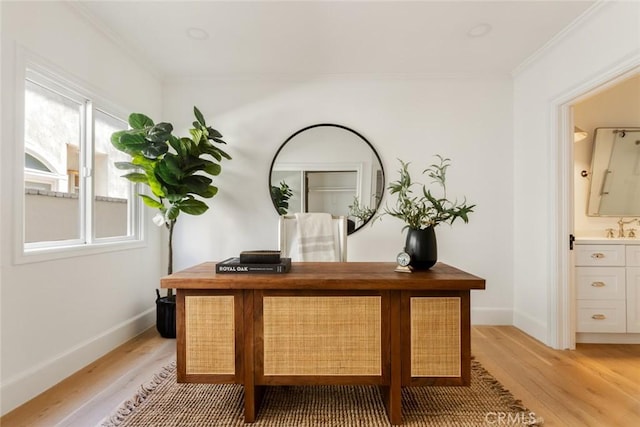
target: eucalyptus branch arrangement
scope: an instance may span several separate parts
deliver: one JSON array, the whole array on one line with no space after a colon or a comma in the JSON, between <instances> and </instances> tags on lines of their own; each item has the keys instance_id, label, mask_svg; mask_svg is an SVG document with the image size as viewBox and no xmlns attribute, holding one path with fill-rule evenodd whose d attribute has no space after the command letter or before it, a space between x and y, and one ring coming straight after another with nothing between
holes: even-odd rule
<instances>
[{"instance_id":1,"label":"eucalyptus branch arrangement","mask_svg":"<svg viewBox=\"0 0 640 427\"><path fill-rule=\"evenodd\" d=\"M425 185L412 180L409 170L410 163L398 159L401 165L399 172L399 179L390 183L388 189L392 195L397 195L396 205L392 208L386 207L380 216L387 215L403 220L406 228L418 230L430 227L434 227L441 223L447 223L451 224L458 218L468 224L468 214L472 212L475 205L468 205L465 197L461 203L457 200L451 201L447 198L446 177L447 170L451 163L450 159L435 155L439 161L428 166L422 173L432 179L431 183L440 188L438 195ZM422 188L418 195L414 195L413 190L416 186Z\"/></svg>"},{"instance_id":2,"label":"eucalyptus branch arrangement","mask_svg":"<svg viewBox=\"0 0 640 427\"><path fill-rule=\"evenodd\" d=\"M349 210L348 215L357 219L364 223L370 219L375 213L375 209L360 204L358 197L354 197L353 203L347 207Z\"/></svg>"}]
</instances>

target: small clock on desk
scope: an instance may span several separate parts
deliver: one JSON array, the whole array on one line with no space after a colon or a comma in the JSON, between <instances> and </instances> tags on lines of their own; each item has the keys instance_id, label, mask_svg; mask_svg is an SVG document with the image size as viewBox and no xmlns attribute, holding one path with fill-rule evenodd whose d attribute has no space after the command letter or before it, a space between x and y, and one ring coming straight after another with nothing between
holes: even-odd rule
<instances>
[{"instance_id":1,"label":"small clock on desk","mask_svg":"<svg viewBox=\"0 0 640 427\"><path fill-rule=\"evenodd\" d=\"M396 258L397 264L395 271L398 272L411 273L412 269L410 265L411 259L410 255L407 252L403 251L399 253L398 254Z\"/></svg>"}]
</instances>

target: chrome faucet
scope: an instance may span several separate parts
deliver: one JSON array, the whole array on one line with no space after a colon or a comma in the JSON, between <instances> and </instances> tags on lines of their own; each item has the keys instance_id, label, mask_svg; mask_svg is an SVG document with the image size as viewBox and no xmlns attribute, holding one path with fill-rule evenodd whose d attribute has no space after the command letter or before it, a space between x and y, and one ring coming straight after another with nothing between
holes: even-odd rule
<instances>
[{"instance_id":1,"label":"chrome faucet","mask_svg":"<svg viewBox=\"0 0 640 427\"><path fill-rule=\"evenodd\" d=\"M636 221L636 219L633 219L628 221L624 221L624 218L619 218L621 219L617 221L618 227L618 237L620 238L624 238L625 234L624 225L629 224L630 224Z\"/></svg>"}]
</instances>

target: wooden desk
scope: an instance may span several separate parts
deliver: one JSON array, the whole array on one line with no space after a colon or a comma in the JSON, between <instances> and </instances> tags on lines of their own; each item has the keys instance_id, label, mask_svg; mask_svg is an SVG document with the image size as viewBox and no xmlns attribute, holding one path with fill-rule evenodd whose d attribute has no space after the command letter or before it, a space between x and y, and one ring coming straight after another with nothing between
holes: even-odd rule
<instances>
[{"instance_id":1,"label":"wooden desk","mask_svg":"<svg viewBox=\"0 0 640 427\"><path fill-rule=\"evenodd\" d=\"M485 289L485 280L441 263L426 272L394 273L395 263L308 263L293 263L291 272L286 274L215 274L215 263L204 263L162 278L162 288L177 288L177 382L243 384L245 389L245 422L255 421L265 385L361 384L380 386L391 424L402 424L401 387L432 385L470 385L470 289Z\"/></svg>"}]
</instances>

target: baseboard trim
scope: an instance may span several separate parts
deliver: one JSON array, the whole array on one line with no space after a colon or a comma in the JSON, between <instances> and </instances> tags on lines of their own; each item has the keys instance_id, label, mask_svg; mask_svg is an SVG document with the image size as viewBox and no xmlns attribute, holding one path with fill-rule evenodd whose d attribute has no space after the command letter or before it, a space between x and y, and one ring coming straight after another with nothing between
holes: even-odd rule
<instances>
[{"instance_id":1,"label":"baseboard trim","mask_svg":"<svg viewBox=\"0 0 640 427\"><path fill-rule=\"evenodd\" d=\"M0 415L4 415L101 357L110 351L151 327L155 324L155 306L113 327L99 335L83 342L56 356L44 362L5 381L0 387Z\"/></svg>"},{"instance_id":2,"label":"baseboard trim","mask_svg":"<svg viewBox=\"0 0 640 427\"><path fill-rule=\"evenodd\" d=\"M549 345L547 341L548 328L546 324L524 313L518 311L514 311L513 321L513 325L527 334L547 345Z\"/></svg>"},{"instance_id":3,"label":"baseboard trim","mask_svg":"<svg viewBox=\"0 0 640 427\"><path fill-rule=\"evenodd\" d=\"M478 307L471 309L471 325L513 325L513 309L501 308Z\"/></svg>"}]
</instances>

